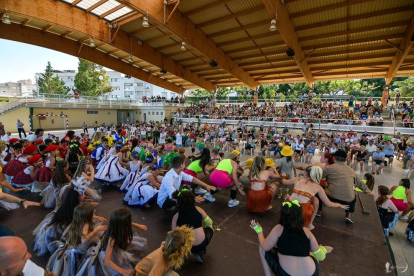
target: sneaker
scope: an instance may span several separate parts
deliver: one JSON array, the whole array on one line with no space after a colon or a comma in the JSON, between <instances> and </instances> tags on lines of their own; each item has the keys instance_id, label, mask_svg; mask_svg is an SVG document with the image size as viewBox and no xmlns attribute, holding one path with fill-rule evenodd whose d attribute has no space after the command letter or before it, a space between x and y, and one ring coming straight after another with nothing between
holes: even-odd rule
<instances>
[{"instance_id":1,"label":"sneaker","mask_svg":"<svg viewBox=\"0 0 414 276\"><path fill-rule=\"evenodd\" d=\"M345 217L345 221L353 224L354 223L351 219L350 217Z\"/></svg>"},{"instance_id":2,"label":"sneaker","mask_svg":"<svg viewBox=\"0 0 414 276\"><path fill-rule=\"evenodd\" d=\"M197 262L199 263L203 263L204 252L202 250L200 253L196 254L194 254L194 256Z\"/></svg>"},{"instance_id":3,"label":"sneaker","mask_svg":"<svg viewBox=\"0 0 414 276\"><path fill-rule=\"evenodd\" d=\"M205 193L203 197L207 200L211 202L215 202L215 198L209 193Z\"/></svg>"},{"instance_id":4,"label":"sneaker","mask_svg":"<svg viewBox=\"0 0 414 276\"><path fill-rule=\"evenodd\" d=\"M232 200L229 200L228 207L235 207L239 205L239 201L235 199L234 200L230 199Z\"/></svg>"},{"instance_id":5,"label":"sneaker","mask_svg":"<svg viewBox=\"0 0 414 276\"><path fill-rule=\"evenodd\" d=\"M408 219L408 217L406 216L401 216L403 217L398 218L403 221L407 221Z\"/></svg>"},{"instance_id":6,"label":"sneaker","mask_svg":"<svg viewBox=\"0 0 414 276\"><path fill-rule=\"evenodd\" d=\"M195 189L195 194L198 195L203 195L207 193L208 191L202 188L199 188Z\"/></svg>"}]
</instances>

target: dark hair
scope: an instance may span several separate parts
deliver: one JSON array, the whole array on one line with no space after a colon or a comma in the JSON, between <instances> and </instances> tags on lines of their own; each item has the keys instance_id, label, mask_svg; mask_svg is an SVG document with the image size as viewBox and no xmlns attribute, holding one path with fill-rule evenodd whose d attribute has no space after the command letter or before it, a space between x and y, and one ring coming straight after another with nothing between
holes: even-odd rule
<instances>
[{"instance_id":1,"label":"dark hair","mask_svg":"<svg viewBox=\"0 0 414 276\"><path fill-rule=\"evenodd\" d=\"M404 178L400 180L402 183L403 184L399 184L402 186L406 188L406 189L410 189L410 180L408 178Z\"/></svg>"},{"instance_id":2,"label":"dark hair","mask_svg":"<svg viewBox=\"0 0 414 276\"><path fill-rule=\"evenodd\" d=\"M139 140L136 138L135 137L132 141L131 148L131 153L133 151L138 144Z\"/></svg>"},{"instance_id":3,"label":"dark hair","mask_svg":"<svg viewBox=\"0 0 414 276\"><path fill-rule=\"evenodd\" d=\"M102 143L107 142L108 142L108 139L104 137L104 138L101 139Z\"/></svg>"},{"instance_id":4,"label":"dark hair","mask_svg":"<svg viewBox=\"0 0 414 276\"><path fill-rule=\"evenodd\" d=\"M194 161L199 160L200 160L199 163L200 166L203 170L204 171L205 166L209 164L211 159L210 152L211 151L207 148L204 148L199 156L194 159Z\"/></svg>"},{"instance_id":5,"label":"dark hair","mask_svg":"<svg viewBox=\"0 0 414 276\"><path fill-rule=\"evenodd\" d=\"M70 140L73 139L74 135L75 137L75 132L71 130L69 130L66 134L66 136L68 136Z\"/></svg>"},{"instance_id":6,"label":"dark hair","mask_svg":"<svg viewBox=\"0 0 414 276\"><path fill-rule=\"evenodd\" d=\"M35 135L38 135L40 132L45 131L41 128L38 128L37 130L36 128Z\"/></svg>"},{"instance_id":7,"label":"dark hair","mask_svg":"<svg viewBox=\"0 0 414 276\"><path fill-rule=\"evenodd\" d=\"M13 145L10 146L15 150L18 150L23 148L23 145L21 143L17 142L18 143L14 143Z\"/></svg>"},{"instance_id":8,"label":"dark hair","mask_svg":"<svg viewBox=\"0 0 414 276\"><path fill-rule=\"evenodd\" d=\"M324 154L324 157L328 160L328 164L331 165L335 163L334 157L330 154Z\"/></svg>"},{"instance_id":9,"label":"dark hair","mask_svg":"<svg viewBox=\"0 0 414 276\"><path fill-rule=\"evenodd\" d=\"M46 145L42 144L43 145L39 145L38 148L40 152L45 150L47 147Z\"/></svg>"},{"instance_id":10,"label":"dark hair","mask_svg":"<svg viewBox=\"0 0 414 276\"><path fill-rule=\"evenodd\" d=\"M53 143L53 140L48 138L44 140L44 144L47 145Z\"/></svg>"},{"instance_id":11,"label":"dark hair","mask_svg":"<svg viewBox=\"0 0 414 276\"><path fill-rule=\"evenodd\" d=\"M74 210L79 204L80 203L79 198L79 194L75 189L74 191L74 186L70 186L66 192L66 194L62 203L58 210L57 210L50 223L55 228L59 227L63 230L71 223L73 218Z\"/></svg>"},{"instance_id":12,"label":"dark hair","mask_svg":"<svg viewBox=\"0 0 414 276\"><path fill-rule=\"evenodd\" d=\"M364 174L364 176L366 179L367 180L366 185L371 191L373 190L375 183L375 179L373 175L369 173L365 173L367 174Z\"/></svg>"},{"instance_id":13,"label":"dark hair","mask_svg":"<svg viewBox=\"0 0 414 276\"><path fill-rule=\"evenodd\" d=\"M376 201L376 205L379 206L380 206L385 202L388 200L389 188L385 186L381 185L379 187L378 185L379 194L380 194Z\"/></svg>"},{"instance_id":14,"label":"dark hair","mask_svg":"<svg viewBox=\"0 0 414 276\"><path fill-rule=\"evenodd\" d=\"M302 210L302 208L292 203L290 207L286 203L284 206L282 205L280 218L279 223L280 224L290 230L297 230L302 229L304 224L304 220Z\"/></svg>"},{"instance_id":15,"label":"dark hair","mask_svg":"<svg viewBox=\"0 0 414 276\"><path fill-rule=\"evenodd\" d=\"M177 194L177 206L180 212L181 211L187 211L191 210L195 208L195 197L193 193L189 190L183 190Z\"/></svg>"},{"instance_id":16,"label":"dark hair","mask_svg":"<svg viewBox=\"0 0 414 276\"><path fill-rule=\"evenodd\" d=\"M288 163L292 161L292 156L284 156L286 159L287 164Z\"/></svg>"},{"instance_id":17,"label":"dark hair","mask_svg":"<svg viewBox=\"0 0 414 276\"><path fill-rule=\"evenodd\" d=\"M173 158L172 161L172 168L177 169L179 169L182 164L184 163L184 159L180 156L177 156Z\"/></svg>"},{"instance_id":18,"label":"dark hair","mask_svg":"<svg viewBox=\"0 0 414 276\"><path fill-rule=\"evenodd\" d=\"M131 213L128 209L122 208L123 209L118 209L112 212L107 230L105 232L104 236L102 240L102 251L105 251L110 238L114 239L114 246L122 250L126 250L132 241L133 237L131 222Z\"/></svg>"},{"instance_id":19,"label":"dark hair","mask_svg":"<svg viewBox=\"0 0 414 276\"><path fill-rule=\"evenodd\" d=\"M63 187L64 184L68 183L68 180L65 173L65 170L68 164L68 162L64 160L60 161L58 161L56 165L55 171L53 176L52 181L54 188L59 188Z\"/></svg>"}]
</instances>

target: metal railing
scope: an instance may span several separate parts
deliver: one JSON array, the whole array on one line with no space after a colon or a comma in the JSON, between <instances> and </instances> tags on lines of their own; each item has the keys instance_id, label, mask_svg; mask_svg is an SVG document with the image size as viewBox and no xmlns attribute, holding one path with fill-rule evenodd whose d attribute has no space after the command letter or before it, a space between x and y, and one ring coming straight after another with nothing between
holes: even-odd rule
<instances>
[{"instance_id":1,"label":"metal railing","mask_svg":"<svg viewBox=\"0 0 414 276\"><path fill-rule=\"evenodd\" d=\"M9 102L5 104L0 106L0 114L2 114L6 112L15 108L24 104L25 103L18 100L16 101Z\"/></svg>"},{"instance_id":2,"label":"metal railing","mask_svg":"<svg viewBox=\"0 0 414 276\"><path fill-rule=\"evenodd\" d=\"M383 121L384 125L382 126L357 125L339 124L334 124L331 122L324 123L316 122L312 123L315 130L328 131L342 131L346 132L350 131L375 133L389 134L393 135L398 132L402 134L414 135L414 128L396 127L394 121ZM288 127L288 129L303 129L305 123L301 122L283 122L271 120L272 121L258 120L242 120L219 119L195 118L197 117L190 118L176 117L175 120L180 120L184 123L191 123L198 122L199 119L202 124L215 124L220 125L225 121L226 125L237 125L241 121L247 126L264 127L272 127L281 128ZM332 119L325 119L321 121L339 121ZM385 126L384 127L385 123L391 124L391 126ZM310 120L307 118L301 118L301 120ZM269 118L276 119L274 117L265 117ZM360 120L352 120L355 121L362 121ZM309 126L310 122L306 124Z\"/></svg>"}]
</instances>

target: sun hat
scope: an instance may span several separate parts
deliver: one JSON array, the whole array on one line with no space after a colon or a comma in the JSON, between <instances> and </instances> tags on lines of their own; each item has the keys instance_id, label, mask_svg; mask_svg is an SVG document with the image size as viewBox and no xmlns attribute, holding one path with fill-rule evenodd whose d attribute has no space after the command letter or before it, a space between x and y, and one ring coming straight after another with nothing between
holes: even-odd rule
<instances>
[{"instance_id":1,"label":"sun hat","mask_svg":"<svg viewBox=\"0 0 414 276\"><path fill-rule=\"evenodd\" d=\"M239 155L241 152L237 150L234 150L230 153L234 154Z\"/></svg>"},{"instance_id":2,"label":"sun hat","mask_svg":"<svg viewBox=\"0 0 414 276\"><path fill-rule=\"evenodd\" d=\"M289 146L284 146L281 151L281 155L286 156L291 156L293 155L293 151L291 147Z\"/></svg>"},{"instance_id":3,"label":"sun hat","mask_svg":"<svg viewBox=\"0 0 414 276\"><path fill-rule=\"evenodd\" d=\"M278 147L283 147L284 146L282 142L279 142L278 145Z\"/></svg>"},{"instance_id":4,"label":"sun hat","mask_svg":"<svg viewBox=\"0 0 414 276\"><path fill-rule=\"evenodd\" d=\"M272 167L276 165L272 158L266 158L265 161L266 167Z\"/></svg>"}]
</instances>

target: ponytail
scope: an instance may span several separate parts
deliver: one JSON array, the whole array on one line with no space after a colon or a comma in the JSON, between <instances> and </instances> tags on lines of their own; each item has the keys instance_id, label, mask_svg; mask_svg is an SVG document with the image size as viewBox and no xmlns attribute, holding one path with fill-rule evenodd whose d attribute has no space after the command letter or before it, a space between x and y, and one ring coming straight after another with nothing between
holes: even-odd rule
<instances>
[{"instance_id":1,"label":"ponytail","mask_svg":"<svg viewBox=\"0 0 414 276\"><path fill-rule=\"evenodd\" d=\"M388 196L387 196L389 192L389 189L385 186L380 185L378 188L380 194L377 200L376 201L376 205L379 206L380 206L388 200Z\"/></svg>"}]
</instances>

